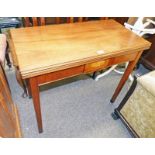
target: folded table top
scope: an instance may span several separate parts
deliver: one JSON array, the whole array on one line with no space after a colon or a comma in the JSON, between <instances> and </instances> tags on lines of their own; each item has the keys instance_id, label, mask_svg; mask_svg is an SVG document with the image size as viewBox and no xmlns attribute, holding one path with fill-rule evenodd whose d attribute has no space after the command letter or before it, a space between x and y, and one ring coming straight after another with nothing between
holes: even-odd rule
<instances>
[{"instance_id":1,"label":"folded table top","mask_svg":"<svg viewBox=\"0 0 155 155\"><path fill-rule=\"evenodd\" d=\"M99 21L93 21L77 23L66 24L52 25L33 27L14 29L10 30L11 37L13 49L12 51L13 53L14 59L20 70L22 77L26 78L51 72L72 67L84 64L92 61L99 58L103 58L114 57L118 55L123 55L147 49L151 46L151 43L133 33L132 31L126 29L125 27L113 20L101 20Z\"/></svg>"}]
</instances>

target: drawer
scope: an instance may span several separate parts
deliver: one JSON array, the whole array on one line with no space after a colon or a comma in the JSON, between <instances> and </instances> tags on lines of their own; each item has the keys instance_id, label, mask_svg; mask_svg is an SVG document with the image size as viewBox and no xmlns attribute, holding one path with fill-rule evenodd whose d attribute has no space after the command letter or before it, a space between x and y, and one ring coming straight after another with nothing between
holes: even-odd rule
<instances>
[{"instance_id":1,"label":"drawer","mask_svg":"<svg viewBox=\"0 0 155 155\"><path fill-rule=\"evenodd\" d=\"M86 72L86 73L95 71L100 70L106 68L109 63L109 60L102 60L104 61L100 61L88 64L85 65L85 69L84 72Z\"/></svg>"},{"instance_id":2,"label":"drawer","mask_svg":"<svg viewBox=\"0 0 155 155\"><path fill-rule=\"evenodd\" d=\"M85 73L89 73L95 71L101 70L113 65L123 63L128 61L132 61L136 58L137 54L138 53L133 53L131 54L120 56L115 57L106 59L104 60L98 61L91 63L85 65L84 73L85 71Z\"/></svg>"},{"instance_id":3,"label":"drawer","mask_svg":"<svg viewBox=\"0 0 155 155\"><path fill-rule=\"evenodd\" d=\"M51 82L60 80L71 77L82 74L84 70L84 65L76 67L75 67L62 70L53 72L51 73L49 73L42 75L37 76L37 82L38 80L39 85Z\"/></svg>"}]
</instances>

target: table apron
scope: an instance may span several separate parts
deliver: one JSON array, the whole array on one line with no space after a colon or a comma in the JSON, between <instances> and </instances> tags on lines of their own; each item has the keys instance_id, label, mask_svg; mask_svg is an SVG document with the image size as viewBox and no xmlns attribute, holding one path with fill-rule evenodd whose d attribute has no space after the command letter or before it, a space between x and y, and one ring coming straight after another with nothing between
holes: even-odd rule
<instances>
[{"instance_id":1,"label":"table apron","mask_svg":"<svg viewBox=\"0 0 155 155\"><path fill-rule=\"evenodd\" d=\"M124 55L111 58L106 59L99 61L91 63L86 64L85 66L84 73L90 73L92 72L101 70L116 64L120 64L128 61L131 61L135 60L136 57L138 53L139 52L135 53Z\"/></svg>"},{"instance_id":2,"label":"table apron","mask_svg":"<svg viewBox=\"0 0 155 155\"><path fill-rule=\"evenodd\" d=\"M138 53L138 52L134 53L133 53L116 57L105 59L99 61L95 61L95 62L82 65L79 66L66 69L45 74L33 77L31 78L36 78L37 80L38 85L42 85L48 83L60 80L71 77L83 74L91 73L92 72L101 70L113 65L118 64L129 61L133 61L136 57Z\"/></svg>"},{"instance_id":3,"label":"table apron","mask_svg":"<svg viewBox=\"0 0 155 155\"><path fill-rule=\"evenodd\" d=\"M84 65L82 65L80 66L71 68L62 70L49 73L37 76L36 76L38 84L38 85L42 85L48 83L60 80L71 77L82 74L84 71Z\"/></svg>"}]
</instances>

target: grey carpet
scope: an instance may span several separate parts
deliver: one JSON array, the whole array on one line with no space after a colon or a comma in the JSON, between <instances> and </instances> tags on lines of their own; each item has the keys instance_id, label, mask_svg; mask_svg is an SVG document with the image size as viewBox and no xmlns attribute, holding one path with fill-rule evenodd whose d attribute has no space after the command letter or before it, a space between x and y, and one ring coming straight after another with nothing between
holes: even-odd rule
<instances>
[{"instance_id":1,"label":"grey carpet","mask_svg":"<svg viewBox=\"0 0 155 155\"><path fill-rule=\"evenodd\" d=\"M96 82L87 76L79 76L58 82L53 84L47 85L41 88L41 92L40 94L42 114L44 131L41 135L38 132L34 110L32 102L32 99L26 98L22 98L21 95L23 91L22 90L16 81L15 76L13 69L6 71L12 92L13 100L17 104L19 112L22 131L24 137L52 137L65 138L73 137L77 138L88 137L94 138L99 137L115 137L119 138L120 137L124 138L131 137L128 131L125 127L120 120L112 120L111 114L116 106L119 104L121 100L124 96L128 89L128 82L125 86L121 92L117 100L113 105L109 104L109 101L121 77L121 76L115 73L112 73Z\"/></svg>"}]
</instances>

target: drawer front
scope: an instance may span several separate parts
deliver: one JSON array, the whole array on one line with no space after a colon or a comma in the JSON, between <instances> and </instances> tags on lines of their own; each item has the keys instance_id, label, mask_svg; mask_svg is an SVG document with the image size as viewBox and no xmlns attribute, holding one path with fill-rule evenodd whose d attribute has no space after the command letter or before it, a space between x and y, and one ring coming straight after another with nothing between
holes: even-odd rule
<instances>
[{"instance_id":1,"label":"drawer front","mask_svg":"<svg viewBox=\"0 0 155 155\"><path fill-rule=\"evenodd\" d=\"M100 61L88 64L85 65L85 69L84 72L86 72L86 73L95 71L100 70L107 67L109 63L109 60L102 60L104 61Z\"/></svg>"},{"instance_id":2,"label":"drawer front","mask_svg":"<svg viewBox=\"0 0 155 155\"><path fill-rule=\"evenodd\" d=\"M86 63L84 71L85 73L89 73L91 72L100 70L105 69L105 68L113 65L118 64L129 61L133 61L136 57L138 53L133 53L135 54L130 54L116 57L103 60L87 64Z\"/></svg>"},{"instance_id":3,"label":"drawer front","mask_svg":"<svg viewBox=\"0 0 155 155\"><path fill-rule=\"evenodd\" d=\"M49 73L42 75L37 76L38 83L41 85L42 84L52 82L52 81L56 81L71 77L82 74L84 70L84 66L83 65L81 66L71 68L58 71L50 73Z\"/></svg>"}]
</instances>

